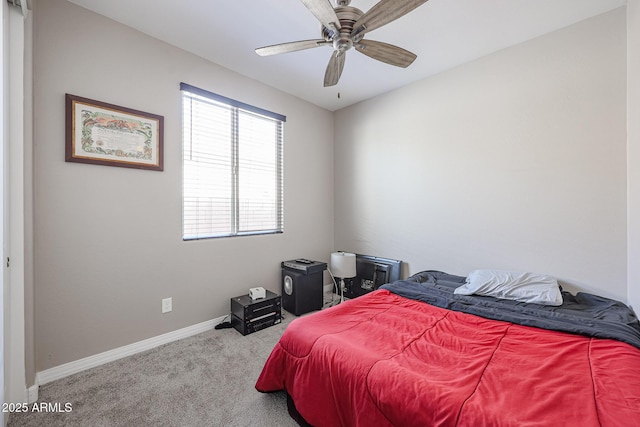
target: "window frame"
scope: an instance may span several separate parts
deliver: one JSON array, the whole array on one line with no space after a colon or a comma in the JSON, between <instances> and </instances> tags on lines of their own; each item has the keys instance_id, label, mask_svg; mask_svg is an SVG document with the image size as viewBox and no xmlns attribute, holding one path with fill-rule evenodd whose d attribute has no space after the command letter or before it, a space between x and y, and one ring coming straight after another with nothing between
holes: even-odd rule
<instances>
[{"instance_id":1,"label":"window frame","mask_svg":"<svg viewBox=\"0 0 640 427\"><path fill-rule=\"evenodd\" d=\"M280 234L284 232L284 124L286 120L286 116L276 113L217 94L185 83L181 83L182 151L182 237L184 241L257 235ZM187 144L191 143L191 131L188 137L185 128L186 111L184 105L186 99L194 100L192 94L218 104L222 104L231 110L231 119L229 124L232 129L228 143L230 144L230 163L229 174L231 175L230 194L229 198L231 221L231 229L224 232L216 233L211 230L207 233L203 233L198 230L194 233L186 233L187 221L185 213L187 209L186 184L185 178L187 165L185 156ZM241 211L239 189L240 176L247 167L241 167L238 153L242 145L240 138L239 116L243 114L257 116L262 119L273 120L276 127L275 152L275 161L274 168L276 181L275 186L275 200L274 204L275 216L275 227L241 231ZM196 224L202 220L195 219Z\"/></svg>"}]
</instances>

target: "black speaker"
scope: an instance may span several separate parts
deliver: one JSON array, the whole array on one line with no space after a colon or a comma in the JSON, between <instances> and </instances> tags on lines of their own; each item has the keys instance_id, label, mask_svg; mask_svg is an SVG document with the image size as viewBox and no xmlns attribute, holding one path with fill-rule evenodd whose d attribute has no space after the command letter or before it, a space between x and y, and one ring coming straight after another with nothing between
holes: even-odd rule
<instances>
[{"instance_id":1,"label":"black speaker","mask_svg":"<svg viewBox=\"0 0 640 427\"><path fill-rule=\"evenodd\" d=\"M310 272L292 268L282 267L282 290L281 294L282 304L282 308L296 316L316 310L320 310L323 305L323 270L314 272Z\"/></svg>"}]
</instances>

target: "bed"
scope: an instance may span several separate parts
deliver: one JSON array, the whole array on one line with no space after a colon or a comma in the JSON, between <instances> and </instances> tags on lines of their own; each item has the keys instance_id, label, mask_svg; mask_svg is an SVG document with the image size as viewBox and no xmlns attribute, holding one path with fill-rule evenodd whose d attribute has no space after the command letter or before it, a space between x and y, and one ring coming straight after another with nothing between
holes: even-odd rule
<instances>
[{"instance_id":1,"label":"bed","mask_svg":"<svg viewBox=\"0 0 640 427\"><path fill-rule=\"evenodd\" d=\"M436 271L425 271L336 306L292 321L268 358L256 384L257 390L263 392L285 390L291 402L290 410L300 423L319 426L640 426L640 326L634 313L622 303L590 294L562 292L563 302L557 307L482 296L455 295L454 289L464 283L466 278Z\"/></svg>"}]
</instances>

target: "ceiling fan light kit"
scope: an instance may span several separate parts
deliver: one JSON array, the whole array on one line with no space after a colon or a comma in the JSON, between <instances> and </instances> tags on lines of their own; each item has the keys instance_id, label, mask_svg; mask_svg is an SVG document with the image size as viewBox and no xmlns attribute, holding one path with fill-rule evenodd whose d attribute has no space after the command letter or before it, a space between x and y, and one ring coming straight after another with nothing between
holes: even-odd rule
<instances>
[{"instance_id":1,"label":"ceiling fan light kit","mask_svg":"<svg viewBox=\"0 0 640 427\"><path fill-rule=\"evenodd\" d=\"M410 12L428 0L381 0L368 11L364 13L359 9L349 6L351 0L336 0L336 7L331 6L330 0L300 0L321 24L321 33L322 39L297 41L262 47L255 50L258 55L265 56L293 52L327 45L331 45L334 49L325 72L324 83L325 87L337 85L345 63L346 52L353 48L371 58L391 65L406 68L416 59L416 55L402 48L386 43L370 40L363 40L366 33L389 23Z\"/></svg>"}]
</instances>

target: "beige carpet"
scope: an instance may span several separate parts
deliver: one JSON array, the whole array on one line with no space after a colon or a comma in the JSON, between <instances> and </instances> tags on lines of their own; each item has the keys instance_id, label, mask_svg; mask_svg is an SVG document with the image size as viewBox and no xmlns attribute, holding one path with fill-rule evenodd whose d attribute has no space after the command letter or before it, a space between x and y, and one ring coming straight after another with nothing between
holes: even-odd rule
<instances>
[{"instance_id":1,"label":"beige carpet","mask_svg":"<svg viewBox=\"0 0 640 427\"><path fill-rule=\"evenodd\" d=\"M40 386L38 403L48 402L52 408L61 408L60 412L46 412L12 413L9 418L9 427L28 426L277 426L294 426L298 425L288 416L285 393L281 392L264 394L255 390L254 385L265 361L293 315L288 314L283 323L243 337L234 329L214 330L168 344ZM64 412L65 407L69 403L72 411Z\"/></svg>"}]
</instances>

